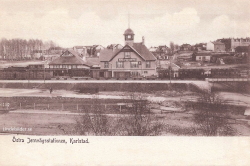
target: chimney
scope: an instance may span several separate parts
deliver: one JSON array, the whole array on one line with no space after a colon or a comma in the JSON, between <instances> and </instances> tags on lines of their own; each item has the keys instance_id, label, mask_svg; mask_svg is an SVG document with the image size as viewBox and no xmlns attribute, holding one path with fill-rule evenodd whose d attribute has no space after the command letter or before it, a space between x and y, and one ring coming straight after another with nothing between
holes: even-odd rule
<instances>
[{"instance_id":1,"label":"chimney","mask_svg":"<svg viewBox=\"0 0 250 166\"><path fill-rule=\"evenodd\" d=\"M143 35L142 40L142 45L146 44L145 43L145 39Z\"/></svg>"}]
</instances>

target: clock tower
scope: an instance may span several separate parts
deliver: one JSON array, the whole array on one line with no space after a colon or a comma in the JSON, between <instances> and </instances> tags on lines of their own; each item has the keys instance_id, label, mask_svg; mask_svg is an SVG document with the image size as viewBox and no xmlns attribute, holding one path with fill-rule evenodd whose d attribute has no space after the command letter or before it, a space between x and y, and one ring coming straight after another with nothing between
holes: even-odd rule
<instances>
[{"instance_id":1,"label":"clock tower","mask_svg":"<svg viewBox=\"0 0 250 166\"><path fill-rule=\"evenodd\" d=\"M128 45L133 46L134 40L134 33L132 29L128 28L124 33L125 41L125 45Z\"/></svg>"}]
</instances>

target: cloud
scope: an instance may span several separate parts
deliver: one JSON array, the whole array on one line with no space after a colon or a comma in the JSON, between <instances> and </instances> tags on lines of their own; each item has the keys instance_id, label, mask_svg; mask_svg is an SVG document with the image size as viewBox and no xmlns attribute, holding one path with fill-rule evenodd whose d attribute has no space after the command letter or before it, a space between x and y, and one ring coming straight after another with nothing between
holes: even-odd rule
<instances>
[{"instance_id":1,"label":"cloud","mask_svg":"<svg viewBox=\"0 0 250 166\"><path fill-rule=\"evenodd\" d=\"M130 13L130 25L135 33L135 41L140 42L142 36L145 36L147 46L163 44L169 44L170 41L180 44L187 43L193 44L197 42L207 42L218 38L229 37L243 37L250 36L250 20L247 14L250 10L241 10L234 15L236 8L231 5L227 6L227 10L214 4L210 4L206 2L202 4L186 2L182 3L178 2L170 2L155 0L158 2L148 1L81 1L70 1L58 0L49 1L43 0L38 3L26 1L23 6L21 2L14 5L6 1L5 4L0 5L0 37L13 38L36 38L46 40L52 40L64 47L71 47L75 45L84 45L101 44L105 46L112 43L117 43L124 44L123 32L128 28L128 10ZM216 10L216 15L210 12ZM224 5L221 1L219 6ZM237 10L240 6L237 3ZM210 15L207 17L204 15Z\"/></svg>"},{"instance_id":2,"label":"cloud","mask_svg":"<svg viewBox=\"0 0 250 166\"><path fill-rule=\"evenodd\" d=\"M181 11L177 13L174 13L172 17L171 24L171 28L174 28L180 30L190 29L195 28L195 27L200 21L200 19L196 10L197 9L191 8L186 8Z\"/></svg>"},{"instance_id":3,"label":"cloud","mask_svg":"<svg viewBox=\"0 0 250 166\"><path fill-rule=\"evenodd\" d=\"M170 14L166 12L163 16L156 17L151 19L144 19L139 21L132 24L135 28L136 32L139 36L146 36L147 42L146 40L146 44L151 45L155 45L159 43L164 44L169 44L170 41L175 41L179 43L185 38L190 36L187 34L194 33L195 33L195 31L200 22L200 18L197 11L193 8L185 8L181 10L181 11Z\"/></svg>"},{"instance_id":4,"label":"cloud","mask_svg":"<svg viewBox=\"0 0 250 166\"><path fill-rule=\"evenodd\" d=\"M212 20L211 25L210 23L207 29L208 34L212 36L212 37L216 39L216 37L220 36L221 38L230 37L246 37L250 35L250 29L249 22L244 21L230 18L229 16L224 14L225 15L222 15L218 16Z\"/></svg>"}]
</instances>

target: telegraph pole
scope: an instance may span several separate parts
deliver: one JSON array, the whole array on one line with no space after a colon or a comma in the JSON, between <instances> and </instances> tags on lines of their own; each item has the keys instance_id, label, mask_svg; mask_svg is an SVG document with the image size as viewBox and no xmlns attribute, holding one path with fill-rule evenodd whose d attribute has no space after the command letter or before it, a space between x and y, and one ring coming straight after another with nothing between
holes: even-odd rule
<instances>
[{"instance_id":1,"label":"telegraph pole","mask_svg":"<svg viewBox=\"0 0 250 166\"><path fill-rule=\"evenodd\" d=\"M43 73L44 77L44 85L45 83L45 63L44 66L44 75Z\"/></svg>"}]
</instances>

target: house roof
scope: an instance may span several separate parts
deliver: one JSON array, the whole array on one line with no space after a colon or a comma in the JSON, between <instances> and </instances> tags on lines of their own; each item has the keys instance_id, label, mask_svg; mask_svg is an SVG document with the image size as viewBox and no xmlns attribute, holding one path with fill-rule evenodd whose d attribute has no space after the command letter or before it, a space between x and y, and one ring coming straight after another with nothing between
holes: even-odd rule
<instances>
[{"instance_id":1,"label":"house roof","mask_svg":"<svg viewBox=\"0 0 250 166\"><path fill-rule=\"evenodd\" d=\"M133 46L131 46L127 45L123 47L123 48L127 46L134 50L141 58L147 61L151 61L156 60L155 56L148 50L146 46L141 43L133 43ZM109 49L105 49L100 51L100 61L109 61L113 59L122 49L115 49L113 50Z\"/></svg>"},{"instance_id":2,"label":"house roof","mask_svg":"<svg viewBox=\"0 0 250 166\"><path fill-rule=\"evenodd\" d=\"M162 69L169 69L170 66L172 70L176 70L180 69L180 66L179 66L172 62L173 63L171 63L167 61L160 61L161 70Z\"/></svg>"},{"instance_id":3,"label":"house roof","mask_svg":"<svg viewBox=\"0 0 250 166\"><path fill-rule=\"evenodd\" d=\"M109 49L104 49L100 51L100 55L99 58L100 62L103 61L110 61L110 60L114 55L120 51L120 49L113 49L115 50Z\"/></svg>"},{"instance_id":4,"label":"house roof","mask_svg":"<svg viewBox=\"0 0 250 166\"><path fill-rule=\"evenodd\" d=\"M69 49L65 51L65 53L64 51L62 55L51 62L49 63L50 65L59 64L67 64L82 65L88 65L83 61L84 60L80 58L77 52L76 52L73 50ZM68 51L71 55L72 56L62 56Z\"/></svg>"},{"instance_id":5,"label":"house roof","mask_svg":"<svg viewBox=\"0 0 250 166\"><path fill-rule=\"evenodd\" d=\"M190 47L192 45L188 44L183 44L179 47Z\"/></svg>"},{"instance_id":6,"label":"house roof","mask_svg":"<svg viewBox=\"0 0 250 166\"><path fill-rule=\"evenodd\" d=\"M144 59L149 61L152 60L156 60L156 58L154 56L148 49L144 44L140 43L135 43L134 42L133 47Z\"/></svg>"},{"instance_id":7,"label":"house roof","mask_svg":"<svg viewBox=\"0 0 250 166\"><path fill-rule=\"evenodd\" d=\"M87 58L86 59L86 64L90 66L97 65L101 64L100 63L100 62L98 57L89 57Z\"/></svg>"},{"instance_id":8,"label":"house roof","mask_svg":"<svg viewBox=\"0 0 250 166\"><path fill-rule=\"evenodd\" d=\"M217 41L213 42L211 42L215 45L226 45L224 43Z\"/></svg>"}]
</instances>

